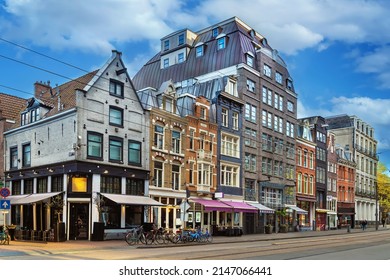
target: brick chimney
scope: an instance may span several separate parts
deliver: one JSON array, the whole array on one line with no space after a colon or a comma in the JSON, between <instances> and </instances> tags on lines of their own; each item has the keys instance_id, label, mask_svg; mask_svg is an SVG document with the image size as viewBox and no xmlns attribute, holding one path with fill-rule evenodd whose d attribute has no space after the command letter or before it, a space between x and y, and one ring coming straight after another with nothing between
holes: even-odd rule
<instances>
[{"instance_id":1,"label":"brick chimney","mask_svg":"<svg viewBox=\"0 0 390 280\"><path fill-rule=\"evenodd\" d=\"M45 95L47 96L49 94L50 97L52 87L50 85L50 81L47 81L47 83L40 81L39 83L38 81L34 83L34 94L35 98L39 98Z\"/></svg>"}]
</instances>

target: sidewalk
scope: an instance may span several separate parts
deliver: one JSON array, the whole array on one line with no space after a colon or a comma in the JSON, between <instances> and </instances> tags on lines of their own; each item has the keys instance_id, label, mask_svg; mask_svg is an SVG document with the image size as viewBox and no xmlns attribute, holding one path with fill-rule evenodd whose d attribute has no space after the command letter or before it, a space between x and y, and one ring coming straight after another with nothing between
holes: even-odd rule
<instances>
[{"instance_id":1,"label":"sidewalk","mask_svg":"<svg viewBox=\"0 0 390 280\"><path fill-rule=\"evenodd\" d=\"M106 250L111 248L114 249L120 247L130 247L124 240L91 241L85 240L72 241L58 242L47 242L11 241L9 245L0 245L0 258L3 250L9 251L30 252L35 251L48 252L72 250L76 248L79 250ZM318 236L325 236L338 235L355 234L367 232L376 232L375 227L369 227L364 231L360 228L350 229L350 233L346 228L336 230L320 231L291 232L285 233L259 234L250 234L239 236L215 236L213 239L213 243L227 243L248 242L274 240L298 238L304 238ZM138 249L152 249L163 248L169 246L189 246L206 245L209 243L180 243L178 244L146 245L139 245L135 247ZM380 224L378 231L390 230L390 224L383 228Z\"/></svg>"}]
</instances>

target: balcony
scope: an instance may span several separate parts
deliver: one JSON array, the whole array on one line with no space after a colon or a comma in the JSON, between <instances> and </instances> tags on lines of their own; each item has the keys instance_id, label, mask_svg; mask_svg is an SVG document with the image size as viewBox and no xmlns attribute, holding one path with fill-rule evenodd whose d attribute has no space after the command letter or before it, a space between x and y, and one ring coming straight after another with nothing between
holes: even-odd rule
<instances>
[{"instance_id":1,"label":"balcony","mask_svg":"<svg viewBox=\"0 0 390 280\"><path fill-rule=\"evenodd\" d=\"M197 192L202 193L210 193L211 186L205 185L197 185Z\"/></svg>"},{"instance_id":2,"label":"balcony","mask_svg":"<svg viewBox=\"0 0 390 280\"><path fill-rule=\"evenodd\" d=\"M212 153L210 151L206 151L202 149L197 151L197 158L198 160L211 161L212 159Z\"/></svg>"}]
</instances>

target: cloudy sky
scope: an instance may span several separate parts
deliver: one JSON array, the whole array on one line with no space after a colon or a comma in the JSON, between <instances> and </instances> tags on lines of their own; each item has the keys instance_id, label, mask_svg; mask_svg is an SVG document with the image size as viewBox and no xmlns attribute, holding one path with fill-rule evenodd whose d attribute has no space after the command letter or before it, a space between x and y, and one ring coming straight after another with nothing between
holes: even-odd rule
<instances>
[{"instance_id":1,"label":"cloudy sky","mask_svg":"<svg viewBox=\"0 0 390 280\"><path fill-rule=\"evenodd\" d=\"M390 168L390 19L390 1L384 0L234 0L214 0L192 1L170 0L69 0L65 1L51 0L0 0L0 81L0 91L26 98L32 96L34 82L50 80L53 85L62 83L102 66L110 56L112 48L123 52L123 57L131 76L152 56L158 52L161 38L173 31L185 28L197 31L223 20L236 16L267 38L270 45L279 51L287 63L299 98L298 117L317 115L328 116L343 114L356 115L375 128L375 136L379 143L378 148L380 159Z\"/></svg>"}]
</instances>

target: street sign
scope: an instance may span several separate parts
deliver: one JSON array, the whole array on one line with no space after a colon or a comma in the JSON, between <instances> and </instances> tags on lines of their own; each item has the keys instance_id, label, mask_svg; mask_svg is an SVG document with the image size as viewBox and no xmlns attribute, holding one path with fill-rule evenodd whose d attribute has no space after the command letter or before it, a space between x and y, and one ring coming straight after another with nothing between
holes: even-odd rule
<instances>
[{"instance_id":1,"label":"street sign","mask_svg":"<svg viewBox=\"0 0 390 280\"><path fill-rule=\"evenodd\" d=\"M0 196L4 197L5 198L9 196L10 194L10 190L7 188L4 187L0 189Z\"/></svg>"},{"instance_id":2,"label":"street sign","mask_svg":"<svg viewBox=\"0 0 390 280\"><path fill-rule=\"evenodd\" d=\"M0 210L9 210L11 206L11 204L10 200L0 200Z\"/></svg>"}]
</instances>

